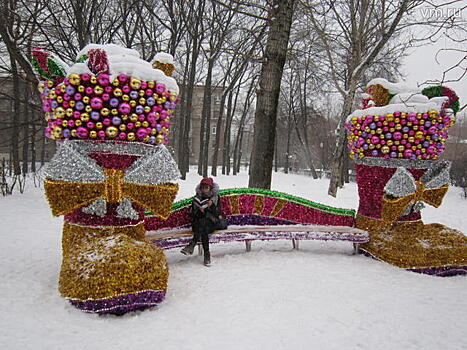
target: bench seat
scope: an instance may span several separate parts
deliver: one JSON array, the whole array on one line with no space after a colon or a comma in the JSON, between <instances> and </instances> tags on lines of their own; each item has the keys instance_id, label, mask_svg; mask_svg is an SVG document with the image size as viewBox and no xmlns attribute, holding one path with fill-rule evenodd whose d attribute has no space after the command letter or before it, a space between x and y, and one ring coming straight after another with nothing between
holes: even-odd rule
<instances>
[{"instance_id":1,"label":"bench seat","mask_svg":"<svg viewBox=\"0 0 467 350\"><path fill-rule=\"evenodd\" d=\"M257 240L268 240L289 239L293 241L296 247L298 240L317 240L348 241L356 244L369 242L369 235L367 231L361 230L356 228L345 226L300 225L271 225L269 226L231 226L227 229L214 231L210 236L210 243L241 241L249 242ZM151 241L154 245L164 249L172 249L182 247L189 243L193 234L190 229L176 229L174 230L165 230L151 231L147 232L146 238Z\"/></svg>"}]
</instances>

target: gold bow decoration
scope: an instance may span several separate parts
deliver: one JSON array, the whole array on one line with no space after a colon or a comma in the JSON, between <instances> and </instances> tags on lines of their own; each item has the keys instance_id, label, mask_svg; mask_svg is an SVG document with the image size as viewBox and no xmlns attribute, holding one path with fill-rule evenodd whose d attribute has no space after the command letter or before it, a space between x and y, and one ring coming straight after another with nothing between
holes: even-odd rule
<instances>
[{"instance_id":1,"label":"gold bow decoration","mask_svg":"<svg viewBox=\"0 0 467 350\"><path fill-rule=\"evenodd\" d=\"M449 187L450 178L449 173L450 163L446 161L439 161L426 171L419 181L416 181L412 174L405 168L399 167L388 182L384 188L385 194L382 199L382 220L389 224L391 224L402 216L406 215L412 211L419 211L424 207L423 203L426 203L437 208L441 205L443 199Z\"/></svg>"},{"instance_id":2,"label":"gold bow decoration","mask_svg":"<svg viewBox=\"0 0 467 350\"><path fill-rule=\"evenodd\" d=\"M138 215L130 203L136 203L146 209L152 211L163 220L169 216L173 202L178 191L178 184L172 182L177 180L178 170L175 163L165 147L159 148L152 154L141 157L127 170L100 168L93 159L79 152L75 145L71 143L63 143L45 171L46 177L44 182L45 192L54 216L67 214L81 207L85 213L104 216L106 212L106 203L120 203L117 209L117 217L138 219Z\"/></svg>"}]
</instances>

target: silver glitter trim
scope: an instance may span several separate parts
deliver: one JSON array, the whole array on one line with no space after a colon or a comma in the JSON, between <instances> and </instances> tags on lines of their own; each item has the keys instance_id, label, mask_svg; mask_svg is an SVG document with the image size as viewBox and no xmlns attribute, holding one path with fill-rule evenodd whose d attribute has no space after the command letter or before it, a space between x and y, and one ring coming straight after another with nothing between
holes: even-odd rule
<instances>
[{"instance_id":1,"label":"silver glitter trim","mask_svg":"<svg viewBox=\"0 0 467 350\"><path fill-rule=\"evenodd\" d=\"M106 200L103 198L99 198L93 202L89 205L81 209L83 213L90 215L93 215L101 217L101 218L105 216L107 211Z\"/></svg>"},{"instance_id":2,"label":"silver glitter trim","mask_svg":"<svg viewBox=\"0 0 467 350\"><path fill-rule=\"evenodd\" d=\"M450 185L450 171L451 163L448 161L439 161L431 166L423 175L420 180L424 182L426 188L437 188L446 185Z\"/></svg>"},{"instance_id":3,"label":"silver glitter trim","mask_svg":"<svg viewBox=\"0 0 467 350\"><path fill-rule=\"evenodd\" d=\"M389 159L377 157L366 157L361 159L356 159L354 160L356 164L371 166L378 166L388 168L395 168L402 167L416 169L423 169L428 168L437 161L432 160L404 159L393 158Z\"/></svg>"},{"instance_id":4,"label":"silver glitter trim","mask_svg":"<svg viewBox=\"0 0 467 350\"><path fill-rule=\"evenodd\" d=\"M93 141L71 140L58 141L60 142L70 142L76 145L81 153L100 152L104 152L118 154L132 155L136 155L140 156L152 154L156 149L160 147L164 147L163 145L159 145L155 146L153 145L135 142L111 141Z\"/></svg>"},{"instance_id":5,"label":"silver glitter trim","mask_svg":"<svg viewBox=\"0 0 467 350\"><path fill-rule=\"evenodd\" d=\"M154 153L136 160L128 169L125 173L124 181L139 184L149 184L154 185L175 182L181 177L176 163L165 146L161 145L156 148Z\"/></svg>"},{"instance_id":6,"label":"silver glitter trim","mask_svg":"<svg viewBox=\"0 0 467 350\"><path fill-rule=\"evenodd\" d=\"M131 200L128 198L123 198L121 202L116 211L117 213L117 217L121 218L138 219L138 215L137 211L133 208Z\"/></svg>"},{"instance_id":7,"label":"silver glitter trim","mask_svg":"<svg viewBox=\"0 0 467 350\"><path fill-rule=\"evenodd\" d=\"M415 193L417 188L415 179L409 171L403 167L398 167L396 171L387 183L384 188L385 193L394 197L403 197ZM431 164L431 165L420 179L424 184L426 188L438 188L445 185L449 185L450 181L450 176L449 172L451 163L447 161L440 161ZM413 211L417 212L424 208L425 204L421 201L416 201L418 202L409 204L403 211L402 215L406 215Z\"/></svg>"},{"instance_id":8,"label":"silver glitter trim","mask_svg":"<svg viewBox=\"0 0 467 350\"><path fill-rule=\"evenodd\" d=\"M402 197L410 194L415 192L417 188L414 177L412 175L408 170L403 167L398 167L396 171L392 176L385 186L384 191L388 194L395 197Z\"/></svg>"},{"instance_id":9,"label":"silver glitter trim","mask_svg":"<svg viewBox=\"0 0 467 350\"><path fill-rule=\"evenodd\" d=\"M102 170L93 159L81 154L76 146L72 143L65 141L60 143L57 151L50 162L46 166L44 173L46 178L53 180L72 182L90 183L101 182L105 180L105 176L102 171Z\"/></svg>"}]
</instances>

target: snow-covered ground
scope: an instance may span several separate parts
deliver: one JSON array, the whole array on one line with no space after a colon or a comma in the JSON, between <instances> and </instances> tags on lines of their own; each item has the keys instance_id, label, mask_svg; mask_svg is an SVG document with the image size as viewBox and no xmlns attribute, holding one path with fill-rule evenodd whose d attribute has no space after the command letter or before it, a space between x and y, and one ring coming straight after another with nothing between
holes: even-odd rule
<instances>
[{"instance_id":1,"label":"snow-covered ground","mask_svg":"<svg viewBox=\"0 0 467 350\"><path fill-rule=\"evenodd\" d=\"M56 289L61 257L61 218L52 218L42 191L30 186L25 194L0 198L0 236L2 240L0 260L0 349L266 349L467 349L467 277L440 278L411 273L362 256L353 256L351 244L340 242L301 242L300 251L293 251L289 241L254 242L251 253L245 253L243 243L212 245L212 266L206 269L198 256L186 257L175 251L167 252L171 271L167 299L158 309L128 314L122 317L89 315L77 310L60 297ZM356 184L351 184L339 191L337 200L326 195L328 181L278 173L273 176L273 188L337 207L357 208ZM440 222L467 233L467 200L461 198L459 189L451 188L440 209L426 208L423 213L426 222ZM222 188L247 187L248 177L244 172L238 176L221 176L215 179ZM200 177L191 173L187 181L181 181L180 199L190 195Z\"/></svg>"}]
</instances>

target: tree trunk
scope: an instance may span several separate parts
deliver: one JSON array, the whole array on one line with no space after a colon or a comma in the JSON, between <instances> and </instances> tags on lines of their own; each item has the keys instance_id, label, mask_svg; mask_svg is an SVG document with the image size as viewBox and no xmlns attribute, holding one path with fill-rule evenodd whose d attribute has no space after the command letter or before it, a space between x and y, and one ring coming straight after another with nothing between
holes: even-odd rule
<instances>
[{"instance_id":1,"label":"tree trunk","mask_svg":"<svg viewBox=\"0 0 467 350\"><path fill-rule=\"evenodd\" d=\"M27 174L29 169L28 164L29 149L30 133L29 126L30 128L30 119L31 121L30 114L31 112L28 103L30 100L29 91L30 93L30 88L29 84L25 83L23 85L24 98L23 96L25 102L23 107L24 109L24 116L22 126L23 124L23 131L22 166L22 171L23 175Z\"/></svg>"},{"instance_id":2,"label":"tree trunk","mask_svg":"<svg viewBox=\"0 0 467 350\"><path fill-rule=\"evenodd\" d=\"M229 94L227 107L226 122L224 130L223 151L222 170L222 174L226 175L227 166L227 162L231 163L230 162L230 158L228 154L227 142L230 142L230 123L232 118L233 110L233 90L230 90Z\"/></svg>"},{"instance_id":3,"label":"tree trunk","mask_svg":"<svg viewBox=\"0 0 467 350\"><path fill-rule=\"evenodd\" d=\"M41 167L44 166L45 162L45 146L46 138L44 135L41 139L40 159L40 163Z\"/></svg>"},{"instance_id":4,"label":"tree trunk","mask_svg":"<svg viewBox=\"0 0 467 350\"><path fill-rule=\"evenodd\" d=\"M199 50L194 48L192 53L188 83L186 87L186 103L185 118L183 134L181 142L182 142L181 167L180 165L181 170L182 180L186 179L186 173L189 172L189 159L191 151L190 149L189 142L193 104L193 89L195 84L196 70L196 63L198 58Z\"/></svg>"},{"instance_id":5,"label":"tree trunk","mask_svg":"<svg viewBox=\"0 0 467 350\"><path fill-rule=\"evenodd\" d=\"M344 183L350 183L349 169L350 165L348 153L348 151L345 147L344 152L345 152L344 156L343 173L342 175Z\"/></svg>"},{"instance_id":6,"label":"tree trunk","mask_svg":"<svg viewBox=\"0 0 467 350\"><path fill-rule=\"evenodd\" d=\"M189 142L193 104L193 90L195 83L197 69L197 65L201 44L200 27L204 10L205 1L199 1L194 27L193 26L191 35L192 44L192 52L187 83L185 87L186 107L182 137L181 142L182 146L180 150L179 167L181 173L181 177L184 181L186 178L186 173L189 172L189 160L191 151L190 149Z\"/></svg>"},{"instance_id":7,"label":"tree trunk","mask_svg":"<svg viewBox=\"0 0 467 350\"><path fill-rule=\"evenodd\" d=\"M277 109L284 64L285 64L288 43L293 14L295 0L286 0L284 1L274 0L271 8L269 12L270 24L266 48L265 50L257 95L257 100L255 116L253 148L250 168L249 187L270 189L271 185L271 176L273 161L276 130Z\"/></svg>"},{"instance_id":8,"label":"tree trunk","mask_svg":"<svg viewBox=\"0 0 467 350\"><path fill-rule=\"evenodd\" d=\"M13 81L13 87L14 99L13 103L12 124L11 147L11 151L13 166L14 175L20 175L21 169L19 159L19 116L21 115L20 104L20 86L18 69L16 61L12 55L10 55L11 66Z\"/></svg>"},{"instance_id":9,"label":"tree trunk","mask_svg":"<svg viewBox=\"0 0 467 350\"><path fill-rule=\"evenodd\" d=\"M220 145L220 137L222 130L222 121L224 112L226 97L226 93L224 92L221 99L220 108L217 121L216 128L216 140L213 155L211 170L211 175L213 176L217 176L217 169L218 157ZM222 87L225 88L225 86Z\"/></svg>"},{"instance_id":10,"label":"tree trunk","mask_svg":"<svg viewBox=\"0 0 467 350\"><path fill-rule=\"evenodd\" d=\"M211 115L212 86L212 73L214 65L214 61L209 59L208 64L208 69L206 78L205 83L203 99L203 105L201 117L200 132L200 140L198 162L198 174L204 176L202 177L207 177L209 158L210 125Z\"/></svg>"},{"instance_id":11,"label":"tree trunk","mask_svg":"<svg viewBox=\"0 0 467 350\"><path fill-rule=\"evenodd\" d=\"M244 129L243 126L240 135L240 139L238 149L238 157L236 167L237 165L237 173L241 172L240 171L242 155L243 135L244 137Z\"/></svg>"},{"instance_id":12,"label":"tree trunk","mask_svg":"<svg viewBox=\"0 0 467 350\"><path fill-rule=\"evenodd\" d=\"M274 150L275 148L274 155L274 172L278 173L278 144L277 137L276 136L275 141Z\"/></svg>"},{"instance_id":13,"label":"tree trunk","mask_svg":"<svg viewBox=\"0 0 467 350\"><path fill-rule=\"evenodd\" d=\"M208 177L209 156L209 152L211 140L211 118L212 106L211 108L212 100L212 73L214 66L214 60L209 62L208 69L208 76L206 80L205 92L203 106L203 112L205 103L206 105L206 137L202 155L203 157L203 177Z\"/></svg>"},{"instance_id":14,"label":"tree trunk","mask_svg":"<svg viewBox=\"0 0 467 350\"><path fill-rule=\"evenodd\" d=\"M31 132L30 144L31 154L31 172L35 173L36 171L36 145L35 141L36 137L36 129L34 121L34 114L33 116L33 121L31 124L32 129Z\"/></svg>"},{"instance_id":15,"label":"tree trunk","mask_svg":"<svg viewBox=\"0 0 467 350\"><path fill-rule=\"evenodd\" d=\"M241 80L240 83L237 88L233 105L230 112L228 120L226 121L226 125L227 135L224 139L224 145L226 157L224 158L224 162L226 166L227 174L228 175L230 175L231 165L231 134L233 117L234 117L238 102L238 98L240 94Z\"/></svg>"},{"instance_id":16,"label":"tree trunk","mask_svg":"<svg viewBox=\"0 0 467 350\"><path fill-rule=\"evenodd\" d=\"M346 140L346 131L344 125L346 118L352 111L353 100L355 95L356 89L356 82L351 82L349 92L346 96L344 103L343 110L337 130L338 138L337 138L335 150L333 156L333 161L331 167L330 182L328 190L328 194L334 197L336 196L338 187L342 187L343 183L342 178L342 168L345 154Z\"/></svg>"}]
</instances>

